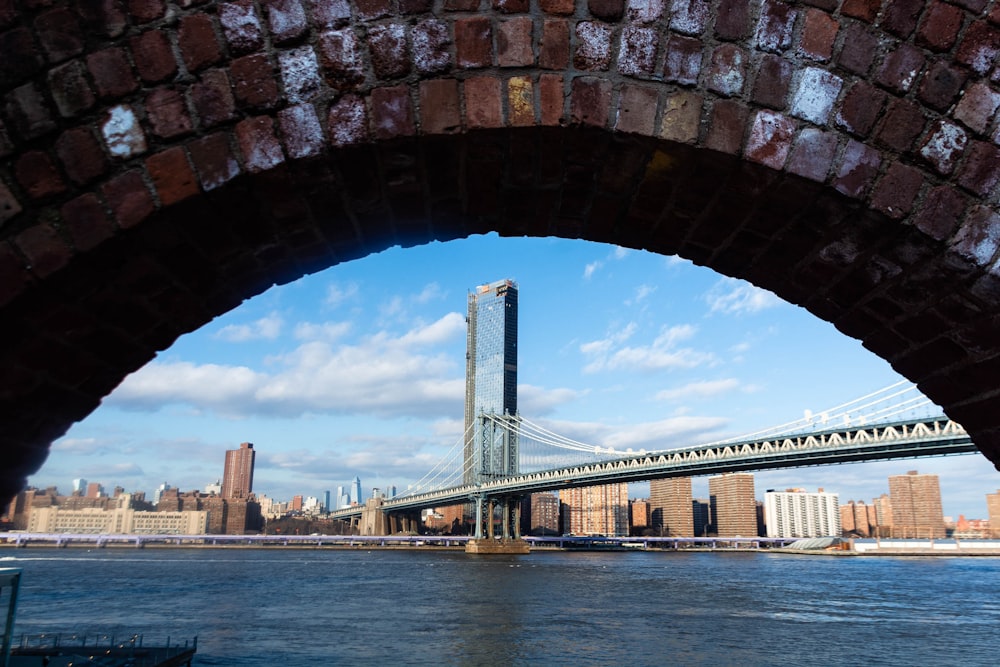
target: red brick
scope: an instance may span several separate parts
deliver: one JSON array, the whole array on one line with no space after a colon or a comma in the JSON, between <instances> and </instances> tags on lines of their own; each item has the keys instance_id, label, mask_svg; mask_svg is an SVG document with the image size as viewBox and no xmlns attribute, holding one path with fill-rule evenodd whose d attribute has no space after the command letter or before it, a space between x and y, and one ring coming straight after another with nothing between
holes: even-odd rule
<instances>
[{"instance_id":1,"label":"red brick","mask_svg":"<svg viewBox=\"0 0 1000 667\"><path fill-rule=\"evenodd\" d=\"M539 5L543 12L549 14L567 16L573 13L575 9L575 4L574 0L539 0Z\"/></svg>"},{"instance_id":2,"label":"red brick","mask_svg":"<svg viewBox=\"0 0 1000 667\"><path fill-rule=\"evenodd\" d=\"M924 65L924 57L921 51L909 45L903 44L888 52L876 76L876 81L894 92L901 94L908 92L916 80Z\"/></svg>"},{"instance_id":3,"label":"red brick","mask_svg":"<svg viewBox=\"0 0 1000 667\"><path fill-rule=\"evenodd\" d=\"M231 52L240 55L256 51L262 48L264 44L264 37L262 23L252 0L235 0L237 1L218 4L218 15L223 34Z\"/></svg>"},{"instance_id":4,"label":"red brick","mask_svg":"<svg viewBox=\"0 0 1000 667\"><path fill-rule=\"evenodd\" d=\"M122 228L133 227L151 214L155 209L154 201L139 171L133 170L125 173L106 183L102 188L102 194L107 202L118 224Z\"/></svg>"},{"instance_id":5,"label":"red brick","mask_svg":"<svg viewBox=\"0 0 1000 667\"><path fill-rule=\"evenodd\" d=\"M988 85L981 83L974 83L966 90L952 114L955 119L960 121L978 133L985 133L1000 106L1000 92L993 91Z\"/></svg>"},{"instance_id":6,"label":"red brick","mask_svg":"<svg viewBox=\"0 0 1000 667\"><path fill-rule=\"evenodd\" d=\"M160 201L164 207L181 201L199 193L197 178L188 162L185 152L181 147L174 147L149 157L144 162Z\"/></svg>"},{"instance_id":7,"label":"red brick","mask_svg":"<svg viewBox=\"0 0 1000 667\"><path fill-rule=\"evenodd\" d=\"M497 33L497 59L499 67L520 67L533 65L534 61L533 38L533 20L526 16L504 20L499 22Z\"/></svg>"},{"instance_id":8,"label":"red brick","mask_svg":"<svg viewBox=\"0 0 1000 667\"><path fill-rule=\"evenodd\" d=\"M367 21L382 18L389 15L393 12L393 8L391 0L355 0L355 4L360 18Z\"/></svg>"},{"instance_id":9,"label":"red brick","mask_svg":"<svg viewBox=\"0 0 1000 667\"><path fill-rule=\"evenodd\" d=\"M955 42L962 26L963 12L955 6L934 0L929 5L917 30L916 41L917 45L925 47L935 51L942 52L949 50Z\"/></svg>"},{"instance_id":10,"label":"red brick","mask_svg":"<svg viewBox=\"0 0 1000 667\"><path fill-rule=\"evenodd\" d=\"M202 188L207 192L217 188L237 177L241 172L237 159L231 148L228 134L224 132L218 132L191 142L188 146L190 157Z\"/></svg>"},{"instance_id":11,"label":"red brick","mask_svg":"<svg viewBox=\"0 0 1000 667\"><path fill-rule=\"evenodd\" d=\"M982 22L974 22L968 26L955 55L955 61L966 65L979 74L984 75L992 69L1000 53L1000 31Z\"/></svg>"},{"instance_id":12,"label":"red brick","mask_svg":"<svg viewBox=\"0 0 1000 667\"><path fill-rule=\"evenodd\" d=\"M53 68L49 73L48 79L49 87L58 108L61 116L68 118L76 116L92 107L96 103L96 98L86 78L86 71L83 61L75 60Z\"/></svg>"},{"instance_id":13,"label":"red brick","mask_svg":"<svg viewBox=\"0 0 1000 667\"><path fill-rule=\"evenodd\" d=\"M576 50L573 58L574 66L581 70L598 71L607 70L611 60L611 48L612 28L606 24L594 22L579 22L576 26Z\"/></svg>"},{"instance_id":14,"label":"red brick","mask_svg":"<svg viewBox=\"0 0 1000 667\"><path fill-rule=\"evenodd\" d=\"M615 127L619 131L653 137L658 103L658 93L656 89L641 86L625 84L622 89L619 100L619 107Z\"/></svg>"},{"instance_id":15,"label":"red brick","mask_svg":"<svg viewBox=\"0 0 1000 667\"><path fill-rule=\"evenodd\" d=\"M957 182L966 189L984 198L989 196L1000 182L1000 148L989 143L978 141L973 141L969 148L967 157L958 175Z\"/></svg>"},{"instance_id":16,"label":"red brick","mask_svg":"<svg viewBox=\"0 0 1000 667\"><path fill-rule=\"evenodd\" d=\"M113 235L115 229L103 206L94 194L87 193L68 202L60 208L61 217L76 250L85 251L92 249Z\"/></svg>"},{"instance_id":17,"label":"red brick","mask_svg":"<svg viewBox=\"0 0 1000 667\"><path fill-rule=\"evenodd\" d=\"M841 11L844 15L860 19L868 23L873 23L879 11L881 4L881 0L844 0L841 9Z\"/></svg>"},{"instance_id":18,"label":"red brick","mask_svg":"<svg viewBox=\"0 0 1000 667\"><path fill-rule=\"evenodd\" d=\"M892 34L904 39L908 37L915 29L920 15L926 5L926 0L888 0L881 22L882 27Z\"/></svg>"},{"instance_id":19,"label":"red brick","mask_svg":"<svg viewBox=\"0 0 1000 667\"><path fill-rule=\"evenodd\" d=\"M522 13L529 12L530 4L529 0L492 0L492 4L493 8L507 14Z\"/></svg>"},{"instance_id":20,"label":"red brick","mask_svg":"<svg viewBox=\"0 0 1000 667\"><path fill-rule=\"evenodd\" d=\"M71 181L77 185L81 185L89 182L104 174L108 167L108 162L100 143L89 128L82 127L68 130L62 134L56 143L56 151L64 170Z\"/></svg>"},{"instance_id":21,"label":"red brick","mask_svg":"<svg viewBox=\"0 0 1000 667\"><path fill-rule=\"evenodd\" d=\"M127 25L127 18L118 0L93 0L92 2L82 3L76 3L76 8L87 25L88 30L100 35L111 37L118 37L123 33Z\"/></svg>"},{"instance_id":22,"label":"red brick","mask_svg":"<svg viewBox=\"0 0 1000 667\"><path fill-rule=\"evenodd\" d=\"M943 112L951 106L963 87L968 74L962 69L951 66L943 62L935 62L930 67L922 80L918 93L918 97L929 106Z\"/></svg>"},{"instance_id":23,"label":"red brick","mask_svg":"<svg viewBox=\"0 0 1000 667\"><path fill-rule=\"evenodd\" d=\"M856 141L850 140L847 145L842 156L840 166L832 184L839 192L853 198L860 198L871 184L877 175L881 163L881 159L877 151Z\"/></svg>"},{"instance_id":24,"label":"red brick","mask_svg":"<svg viewBox=\"0 0 1000 667\"><path fill-rule=\"evenodd\" d=\"M11 129L22 138L31 139L44 135L56 127L45 99L39 90L32 84L26 84L13 90L6 95L6 115L11 124Z\"/></svg>"},{"instance_id":25,"label":"red brick","mask_svg":"<svg viewBox=\"0 0 1000 667\"><path fill-rule=\"evenodd\" d=\"M168 139L182 136L192 131L192 122L183 97L177 90L167 87L160 87L152 91L146 96L145 105L147 120L154 135Z\"/></svg>"},{"instance_id":26,"label":"red brick","mask_svg":"<svg viewBox=\"0 0 1000 667\"><path fill-rule=\"evenodd\" d=\"M839 23L827 13L814 9L808 9L806 13L803 25L801 38L798 49L800 53L814 60L822 62L829 61L832 56L834 46L839 30Z\"/></svg>"},{"instance_id":27,"label":"red brick","mask_svg":"<svg viewBox=\"0 0 1000 667\"><path fill-rule=\"evenodd\" d=\"M507 83L508 93L508 121L510 126L515 127L533 126L535 122L534 89L531 78L527 76L509 78Z\"/></svg>"},{"instance_id":28,"label":"red brick","mask_svg":"<svg viewBox=\"0 0 1000 667\"><path fill-rule=\"evenodd\" d=\"M403 86L376 88L371 92L371 113L374 137L378 139L387 139L402 136L413 136L416 132L413 107L409 92L409 86Z\"/></svg>"},{"instance_id":29,"label":"red brick","mask_svg":"<svg viewBox=\"0 0 1000 667\"><path fill-rule=\"evenodd\" d=\"M218 63L221 59L222 53L216 38L212 20L208 14L194 14L182 18L178 32L178 47L187 69L191 72L196 72L208 66Z\"/></svg>"},{"instance_id":30,"label":"red brick","mask_svg":"<svg viewBox=\"0 0 1000 667\"><path fill-rule=\"evenodd\" d=\"M54 162L46 153L39 151L30 151L25 153L16 161L15 174L20 185L32 199L41 199L64 191L66 186Z\"/></svg>"},{"instance_id":31,"label":"red brick","mask_svg":"<svg viewBox=\"0 0 1000 667\"><path fill-rule=\"evenodd\" d=\"M503 126L503 112L500 81L494 77L486 76L468 78L464 83L464 90L466 114L466 122L469 128L498 128Z\"/></svg>"},{"instance_id":32,"label":"red brick","mask_svg":"<svg viewBox=\"0 0 1000 667\"><path fill-rule=\"evenodd\" d=\"M840 66L849 71L858 74L866 75L874 60L875 55L879 50L878 38L869 32L860 24L850 24L842 29L843 39L843 46L837 62Z\"/></svg>"},{"instance_id":33,"label":"red brick","mask_svg":"<svg viewBox=\"0 0 1000 667\"><path fill-rule=\"evenodd\" d=\"M324 32L320 37L318 48L319 59L324 71L327 83L334 88L340 90L355 90L364 80L365 76L362 55L362 49L353 30L349 29Z\"/></svg>"},{"instance_id":34,"label":"red brick","mask_svg":"<svg viewBox=\"0 0 1000 667\"><path fill-rule=\"evenodd\" d=\"M836 125L843 127L856 136L861 137L867 137L871 131L880 115L887 96L884 92L864 81L857 81L843 97L836 118Z\"/></svg>"},{"instance_id":35,"label":"red brick","mask_svg":"<svg viewBox=\"0 0 1000 667\"><path fill-rule=\"evenodd\" d=\"M998 215L988 207L976 205L972 207L962 221L957 233L950 239L948 251L951 259L956 259L963 265L970 267L981 267L991 263L996 253L1000 238L995 232L998 226Z\"/></svg>"},{"instance_id":36,"label":"red brick","mask_svg":"<svg viewBox=\"0 0 1000 667\"><path fill-rule=\"evenodd\" d=\"M458 87L458 81L453 79L440 79L420 82L419 87L420 112L421 116L421 129L423 134L449 134L458 132L462 129Z\"/></svg>"},{"instance_id":37,"label":"red brick","mask_svg":"<svg viewBox=\"0 0 1000 667\"><path fill-rule=\"evenodd\" d=\"M232 61L230 69L236 99L240 107L244 105L252 109L261 110L273 108L279 102L279 92L273 70L265 55L250 55Z\"/></svg>"},{"instance_id":38,"label":"red brick","mask_svg":"<svg viewBox=\"0 0 1000 667\"><path fill-rule=\"evenodd\" d=\"M889 166L885 174L877 183L871 198L873 208L882 212L892 219L902 219L909 214L923 184L923 176L922 172L912 167L894 161Z\"/></svg>"},{"instance_id":39,"label":"red brick","mask_svg":"<svg viewBox=\"0 0 1000 667\"><path fill-rule=\"evenodd\" d=\"M570 103L570 122L586 125L601 127L607 127L611 101L611 82L606 80L592 77L578 77L572 80L572 89Z\"/></svg>"},{"instance_id":40,"label":"red brick","mask_svg":"<svg viewBox=\"0 0 1000 667\"><path fill-rule=\"evenodd\" d=\"M935 240L942 241L950 237L958 225L963 216L967 202L966 198L956 189L950 186L940 186L930 190L925 197L919 209L913 219L913 225Z\"/></svg>"},{"instance_id":41,"label":"red brick","mask_svg":"<svg viewBox=\"0 0 1000 667\"><path fill-rule=\"evenodd\" d=\"M719 0L715 28L715 35L720 39L730 41L741 40L749 35L750 23L750 4L743 0Z\"/></svg>"},{"instance_id":42,"label":"red brick","mask_svg":"<svg viewBox=\"0 0 1000 667\"><path fill-rule=\"evenodd\" d=\"M682 91L666 97L660 131L660 136L666 140L688 143L695 143L699 137L701 114L703 101L700 96L692 92Z\"/></svg>"},{"instance_id":43,"label":"red brick","mask_svg":"<svg viewBox=\"0 0 1000 667\"><path fill-rule=\"evenodd\" d=\"M68 9L58 8L40 15L34 22L35 32L48 56L49 61L54 63L62 61L82 53L85 45L84 34L77 15Z\"/></svg>"},{"instance_id":44,"label":"red brick","mask_svg":"<svg viewBox=\"0 0 1000 667\"><path fill-rule=\"evenodd\" d=\"M759 69L754 82L751 99L759 104L781 110L785 107L793 72L792 65L787 59L771 54L766 54L761 57Z\"/></svg>"},{"instance_id":45,"label":"red brick","mask_svg":"<svg viewBox=\"0 0 1000 667\"><path fill-rule=\"evenodd\" d=\"M781 52L786 50L791 46L794 26L797 15L797 11L789 4L775 0L763 0L760 16L758 22L756 39L759 47L763 50L773 52Z\"/></svg>"},{"instance_id":46,"label":"red brick","mask_svg":"<svg viewBox=\"0 0 1000 667\"><path fill-rule=\"evenodd\" d=\"M155 20L163 16L166 8L164 0L127 0L129 15L139 24L147 23Z\"/></svg>"},{"instance_id":47,"label":"red brick","mask_svg":"<svg viewBox=\"0 0 1000 667\"><path fill-rule=\"evenodd\" d=\"M448 25L442 21L432 19L417 23L411 30L411 39L413 46L413 60L417 70L423 73L434 73L446 71L450 67L451 61L449 46L451 42Z\"/></svg>"},{"instance_id":48,"label":"red brick","mask_svg":"<svg viewBox=\"0 0 1000 667\"><path fill-rule=\"evenodd\" d=\"M457 66L464 68L470 68L489 67L493 65L492 43L493 41L491 24L489 18L479 17L456 18L454 26Z\"/></svg>"},{"instance_id":49,"label":"red brick","mask_svg":"<svg viewBox=\"0 0 1000 667\"><path fill-rule=\"evenodd\" d=\"M235 117L235 103L229 78L224 70L213 69L205 71L201 74L200 81L192 84L189 90L190 103L193 107L202 128L210 128L231 120Z\"/></svg>"},{"instance_id":50,"label":"red brick","mask_svg":"<svg viewBox=\"0 0 1000 667\"><path fill-rule=\"evenodd\" d=\"M368 44L375 73L380 80L399 78L408 74L410 70L411 57L406 37L406 26L394 23L386 25L378 24L370 26L368 33Z\"/></svg>"},{"instance_id":51,"label":"red brick","mask_svg":"<svg viewBox=\"0 0 1000 667\"><path fill-rule=\"evenodd\" d=\"M622 30L621 43L618 58L618 71L628 76L636 76L651 75L654 71L658 45L658 34L655 29L635 26L627 26Z\"/></svg>"},{"instance_id":52,"label":"red brick","mask_svg":"<svg viewBox=\"0 0 1000 667\"><path fill-rule=\"evenodd\" d=\"M544 20L543 29L539 47L539 66L545 69L562 70L568 68L570 43L569 38L569 26L565 20Z\"/></svg>"},{"instance_id":53,"label":"red brick","mask_svg":"<svg viewBox=\"0 0 1000 667\"><path fill-rule=\"evenodd\" d=\"M732 100L719 100L713 106L710 112L708 127L708 132L705 138L705 147L731 155L739 155L742 148L743 138L749 113L744 105Z\"/></svg>"},{"instance_id":54,"label":"red brick","mask_svg":"<svg viewBox=\"0 0 1000 667\"><path fill-rule=\"evenodd\" d=\"M836 152L838 143L838 138L836 134L831 132L824 132L818 129L806 127L800 134L791 153L786 170L790 173L821 183L825 181L830 172Z\"/></svg>"},{"instance_id":55,"label":"red brick","mask_svg":"<svg viewBox=\"0 0 1000 667\"><path fill-rule=\"evenodd\" d=\"M305 10L300 0L266 0L265 6L267 11L269 30L273 41L277 44L283 44L299 39L309 28Z\"/></svg>"},{"instance_id":56,"label":"red brick","mask_svg":"<svg viewBox=\"0 0 1000 667\"><path fill-rule=\"evenodd\" d=\"M544 73L539 77L540 121L543 126L558 126L562 124L564 117L565 98L563 77L559 74Z\"/></svg>"},{"instance_id":57,"label":"red brick","mask_svg":"<svg viewBox=\"0 0 1000 667\"><path fill-rule=\"evenodd\" d=\"M957 125L944 120L938 120L932 126L920 149L920 155L931 164L938 173L946 176L952 173L963 153L968 142L968 137L965 131Z\"/></svg>"},{"instance_id":58,"label":"red brick","mask_svg":"<svg viewBox=\"0 0 1000 667\"><path fill-rule=\"evenodd\" d=\"M463 12L473 11L477 9L479 5L479 0L444 0L444 9L447 11L465 11Z\"/></svg>"},{"instance_id":59,"label":"red brick","mask_svg":"<svg viewBox=\"0 0 1000 667\"><path fill-rule=\"evenodd\" d=\"M917 137L924 131L925 118L920 107L912 102L905 100L891 99L884 118L876 134L876 139L879 144L900 153L909 151Z\"/></svg>"},{"instance_id":60,"label":"red brick","mask_svg":"<svg viewBox=\"0 0 1000 667\"><path fill-rule=\"evenodd\" d=\"M309 2L307 5L313 23L321 28L338 28L348 24L351 18L351 2L348 0L329 0L322 2Z\"/></svg>"},{"instance_id":61,"label":"red brick","mask_svg":"<svg viewBox=\"0 0 1000 667\"><path fill-rule=\"evenodd\" d=\"M29 269L33 275L44 278L54 273L69 263L73 253L71 249L54 228L48 224L34 224L14 238L14 243L27 260Z\"/></svg>"},{"instance_id":62,"label":"red brick","mask_svg":"<svg viewBox=\"0 0 1000 667\"><path fill-rule=\"evenodd\" d=\"M335 146L344 146L360 143L368 139L368 117L365 102L362 98L352 95L346 95L330 107L328 118L328 127L331 144Z\"/></svg>"},{"instance_id":63,"label":"red brick","mask_svg":"<svg viewBox=\"0 0 1000 667\"><path fill-rule=\"evenodd\" d=\"M616 21L623 16L625 7L625 0L587 0L587 5L590 13L597 18L606 21Z\"/></svg>"},{"instance_id":64,"label":"red brick","mask_svg":"<svg viewBox=\"0 0 1000 667\"><path fill-rule=\"evenodd\" d=\"M646 8L640 10L641 21L652 24L661 22L661 16L670 13L670 29L675 32L687 35L700 37L704 32L711 18L712 6L707 0L674 0L668 10L665 6L662 10L657 2L649 3ZM630 14L633 8L629 8Z\"/></svg>"},{"instance_id":65,"label":"red brick","mask_svg":"<svg viewBox=\"0 0 1000 667\"><path fill-rule=\"evenodd\" d=\"M408 15L429 13L431 11L433 4L433 0L398 0L399 11L403 14Z\"/></svg>"},{"instance_id":66,"label":"red brick","mask_svg":"<svg viewBox=\"0 0 1000 667\"><path fill-rule=\"evenodd\" d=\"M101 98L114 100L136 90L139 84L133 72L124 49L117 47L111 47L86 56L86 62L98 94Z\"/></svg>"},{"instance_id":67,"label":"red brick","mask_svg":"<svg viewBox=\"0 0 1000 667\"><path fill-rule=\"evenodd\" d=\"M712 53L711 60L706 76L706 87L725 96L732 96L741 94L745 83L747 58L743 50L731 44L724 44L715 48Z\"/></svg>"},{"instance_id":68,"label":"red brick","mask_svg":"<svg viewBox=\"0 0 1000 667\"><path fill-rule=\"evenodd\" d=\"M758 163L776 170L781 170L784 166L792 147L796 129L795 121L781 114L767 110L757 112L747 140L744 156L751 161Z\"/></svg>"},{"instance_id":69,"label":"red brick","mask_svg":"<svg viewBox=\"0 0 1000 667\"><path fill-rule=\"evenodd\" d=\"M244 168L251 173L258 173L266 171L284 162L285 158L280 143L275 135L272 119L266 115L252 118L248 118L238 123L235 129L235 134L239 148L242 154Z\"/></svg>"},{"instance_id":70,"label":"red brick","mask_svg":"<svg viewBox=\"0 0 1000 667\"><path fill-rule=\"evenodd\" d=\"M129 42L133 61L140 78L147 83L157 83L173 77L177 72L177 66L167 36L163 31L152 30L131 38Z\"/></svg>"}]
</instances>

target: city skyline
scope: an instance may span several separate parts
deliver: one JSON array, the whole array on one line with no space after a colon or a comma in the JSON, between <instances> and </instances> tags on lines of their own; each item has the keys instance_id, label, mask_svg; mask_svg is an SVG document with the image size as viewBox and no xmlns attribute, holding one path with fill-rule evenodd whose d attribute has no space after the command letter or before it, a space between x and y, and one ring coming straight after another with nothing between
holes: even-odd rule
<instances>
[{"instance_id":1,"label":"city skyline","mask_svg":"<svg viewBox=\"0 0 1000 667\"><path fill-rule=\"evenodd\" d=\"M246 440L258 445L255 491L277 498L320 494L361 476L367 489L395 485L402 491L430 470L461 436L464 385L465 299L472 288L501 276L516 280L521 289L519 405L524 415L578 441L635 449L694 444L788 422L899 381L889 365L808 313L752 286L683 261L599 244L555 239L503 239L493 235L380 253L271 290L180 340L145 368L127 378L97 411L55 442L49 460L28 482L35 486L68 486L71 479L82 477L149 493L163 481L179 488L200 488L219 477L219 455ZM869 500L886 491L886 477L913 469L941 475L945 515L986 516L985 495L1000 487L1000 476L983 456L972 456L758 472L758 488L823 487L847 500ZM706 478L695 478L695 496L705 495ZM641 485L630 490L632 497L649 495Z\"/></svg>"}]
</instances>

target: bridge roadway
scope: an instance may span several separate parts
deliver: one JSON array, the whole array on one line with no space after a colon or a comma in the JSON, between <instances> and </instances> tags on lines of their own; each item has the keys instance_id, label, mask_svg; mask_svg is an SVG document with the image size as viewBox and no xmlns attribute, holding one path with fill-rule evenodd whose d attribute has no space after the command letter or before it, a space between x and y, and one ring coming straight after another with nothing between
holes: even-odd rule
<instances>
[{"instance_id":1,"label":"bridge roadway","mask_svg":"<svg viewBox=\"0 0 1000 667\"><path fill-rule=\"evenodd\" d=\"M477 497L507 497L573 487L674 477L713 475L730 472L811 466L855 462L977 453L978 449L962 426L946 417L925 418L775 437L768 439L719 443L648 453L642 452L594 463L528 473L481 483L386 499L380 509L387 513L412 511L467 502ZM330 513L330 518L348 520L361 516L363 507L351 507Z\"/></svg>"}]
</instances>

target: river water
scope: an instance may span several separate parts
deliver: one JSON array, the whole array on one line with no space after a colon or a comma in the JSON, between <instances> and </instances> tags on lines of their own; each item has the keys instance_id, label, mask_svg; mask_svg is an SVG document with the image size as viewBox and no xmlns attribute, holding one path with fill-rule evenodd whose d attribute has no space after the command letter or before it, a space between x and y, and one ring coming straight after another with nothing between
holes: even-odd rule
<instances>
[{"instance_id":1,"label":"river water","mask_svg":"<svg viewBox=\"0 0 1000 667\"><path fill-rule=\"evenodd\" d=\"M951 665L995 667L1000 653L1000 558L819 557L758 553L557 552L512 556L470 556L461 552L421 551L257 549L0 549L0 566L23 569L16 633L143 633L147 643L169 634L172 640L199 637L195 665L290 667L340 665L845 665Z\"/></svg>"}]
</instances>

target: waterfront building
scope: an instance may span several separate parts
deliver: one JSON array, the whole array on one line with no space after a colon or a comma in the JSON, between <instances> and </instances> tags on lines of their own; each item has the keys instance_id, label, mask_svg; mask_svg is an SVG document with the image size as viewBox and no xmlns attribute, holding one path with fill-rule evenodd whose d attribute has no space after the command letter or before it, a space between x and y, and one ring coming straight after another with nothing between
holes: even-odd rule
<instances>
[{"instance_id":1,"label":"waterfront building","mask_svg":"<svg viewBox=\"0 0 1000 667\"><path fill-rule=\"evenodd\" d=\"M986 494L989 530L992 537L1000 537L1000 489L994 494Z\"/></svg>"},{"instance_id":2,"label":"waterfront building","mask_svg":"<svg viewBox=\"0 0 1000 667\"><path fill-rule=\"evenodd\" d=\"M541 536L550 535L559 535L560 502L558 496L550 491L542 493L534 493L527 499L528 511L522 513L522 518L526 519L526 529L521 529L527 534Z\"/></svg>"},{"instance_id":3,"label":"waterfront building","mask_svg":"<svg viewBox=\"0 0 1000 667\"><path fill-rule=\"evenodd\" d=\"M628 486L626 482L563 489L558 492L561 506L562 532L571 535L628 536Z\"/></svg>"},{"instance_id":4,"label":"waterfront building","mask_svg":"<svg viewBox=\"0 0 1000 667\"><path fill-rule=\"evenodd\" d=\"M692 500L692 508L694 535L703 537L708 535L708 531L710 527L710 500L705 498L700 498Z\"/></svg>"},{"instance_id":5,"label":"waterfront building","mask_svg":"<svg viewBox=\"0 0 1000 667\"><path fill-rule=\"evenodd\" d=\"M252 492L255 455L252 443L245 442L240 444L239 449L226 451L225 458L224 474L222 482L222 497L228 499L248 499Z\"/></svg>"},{"instance_id":6,"label":"waterfront building","mask_svg":"<svg viewBox=\"0 0 1000 667\"><path fill-rule=\"evenodd\" d=\"M152 503L154 506L158 505L162 494L166 491L172 488L169 484L163 483L154 491Z\"/></svg>"},{"instance_id":7,"label":"waterfront building","mask_svg":"<svg viewBox=\"0 0 1000 667\"><path fill-rule=\"evenodd\" d=\"M514 438L498 434L497 438L486 438L491 444L483 447L482 425L477 417L482 413L504 416L517 414L517 346L518 324L518 287L512 280L501 280L478 287L468 295L466 389L464 409L465 438L464 451L464 484L474 483L484 478L517 473L517 444Z\"/></svg>"},{"instance_id":8,"label":"waterfront building","mask_svg":"<svg viewBox=\"0 0 1000 667\"><path fill-rule=\"evenodd\" d=\"M294 512L301 512L303 509L303 495L296 495L292 497L291 506L291 510Z\"/></svg>"},{"instance_id":9,"label":"waterfront building","mask_svg":"<svg viewBox=\"0 0 1000 667\"><path fill-rule=\"evenodd\" d=\"M851 500L846 505L840 506L839 510L841 527L841 534L846 536L867 537L872 536L872 518L874 514L874 508L868 506L862 501Z\"/></svg>"},{"instance_id":10,"label":"waterfront building","mask_svg":"<svg viewBox=\"0 0 1000 667\"><path fill-rule=\"evenodd\" d=\"M353 480L350 500L348 502L348 506L354 504L360 505L364 504L364 500L362 494L361 479L356 476Z\"/></svg>"},{"instance_id":11,"label":"waterfront building","mask_svg":"<svg viewBox=\"0 0 1000 667\"><path fill-rule=\"evenodd\" d=\"M766 537L812 537L841 536L839 501L838 494L823 492L821 488L816 494L797 489L789 489L783 492L766 491L764 501Z\"/></svg>"},{"instance_id":12,"label":"waterfront building","mask_svg":"<svg viewBox=\"0 0 1000 667\"><path fill-rule=\"evenodd\" d=\"M206 534L208 526L208 511L159 512L139 511L126 508L111 509L91 508L72 510L57 506L33 508L29 516L27 527L28 532L83 534L174 534L197 535Z\"/></svg>"},{"instance_id":13,"label":"waterfront building","mask_svg":"<svg viewBox=\"0 0 1000 667\"><path fill-rule=\"evenodd\" d=\"M650 480L650 515L651 527L655 535L666 536L690 537L695 535L693 507L692 481L690 477L677 477L673 478Z\"/></svg>"},{"instance_id":14,"label":"waterfront building","mask_svg":"<svg viewBox=\"0 0 1000 667\"><path fill-rule=\"evenodd\" d=\"M877 536L885 537L891 535L893 523L892 514L893 516L891 499L888 494L884 493L871 501L875 511L874 531Z\"/></svg>"},{"instance_id":15,"label":"waterfront building","mask_svg":"<svg viewBox=\"0 0 1000 667\"><path fill-rule=\"evenodd\" d=\"M649 499L632 499L629 505L630 510L629 515L630 535L642 535L645 531L650 530L651 522L651 508Z\"/></svg>"},{"instance_id":16,"label":"waterfront building","mask_svg":"<svg viewBox=\"0 0 1000 667\"><path fill-rule=\"evenodd\" d=\"M916 471L910 471L903 475L895 475L888 478L893 515L892 537L946 537L938 475L920 474Z\"/></svg>"},{"instance_id":17,"label":"waterfront building","mask_svg":"<svg viewBox=\"0 0 1000 667\"><path fill-rule=\"evenodd\" d=\"M749 473L729 473L709 478L710 508L710 521L715 530L709 530L720 537L733 537L737 536L748 537L758 535L757 505L754 489L754 476Z\"/></svg>"}]
</instances>

